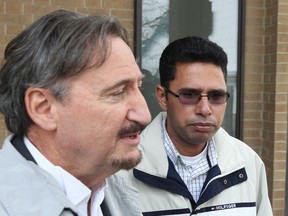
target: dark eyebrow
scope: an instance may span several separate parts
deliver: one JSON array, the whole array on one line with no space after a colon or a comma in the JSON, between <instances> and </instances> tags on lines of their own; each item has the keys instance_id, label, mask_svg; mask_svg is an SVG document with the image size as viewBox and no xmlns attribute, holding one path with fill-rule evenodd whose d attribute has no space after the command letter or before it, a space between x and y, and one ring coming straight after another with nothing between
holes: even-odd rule
<instances>
[{"instance_id":1,"label":"dark eyebrow","mask_svg":"<svg viewBox=\"0 0 288 216\"><path fill-rule=\"evenodd\" d=\"M182 88L177 91L179 92L188 92L186 93L193 92L200 92L200 94L203 90L204 89L196 88ZM224 92L222 93L228 92L223 89L213 89L209 91L208 90L208 94L210 92Z\"/></svg>"},{"instance_id":2,"label":"dark eyebrow","mask_svg":"<svg viewBox=\"0 0 288 216\"><path fill-rule=\"evenodd\" d=\"M201 89L193 88L182 88L177 91L179 92L201 92L202 90Z\"/></svg>"}]
</instances>

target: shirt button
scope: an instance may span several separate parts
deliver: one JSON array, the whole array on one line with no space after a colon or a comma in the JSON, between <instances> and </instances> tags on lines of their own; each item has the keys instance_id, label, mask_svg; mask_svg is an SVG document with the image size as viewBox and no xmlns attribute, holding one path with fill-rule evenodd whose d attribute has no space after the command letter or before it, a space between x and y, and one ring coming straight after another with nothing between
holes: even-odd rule
<instances>
[{"instance_id":1,"label":"shirt button","mask_svg":"<svg viewBox=\"0 0 288 216\"><path fill-rule=\"evenodd\" d=\"M225 179L223 182L225 185L229 182Z\"/></svg>"},{"instance_id":2,"label":"shirt button","mask_svg":"<svg viewBox=\"0 0 288 216\"><path fill-rule=\"evenodd\" d=\"M239 179L240 177L241 179L245 177L244 176L241 172L239 175Z\"/></svg>"}]
</instances>

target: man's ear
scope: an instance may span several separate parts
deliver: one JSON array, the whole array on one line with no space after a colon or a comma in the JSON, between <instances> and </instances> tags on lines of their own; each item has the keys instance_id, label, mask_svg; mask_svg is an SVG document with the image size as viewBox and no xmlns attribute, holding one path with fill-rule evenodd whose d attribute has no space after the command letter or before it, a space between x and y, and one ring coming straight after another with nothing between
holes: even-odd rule
<instances>
[{"instance_id":1,"label":"man's ear","mask_svg":"<svg viewBox=\"0 0 288 216\"><path fill-rule=\"evenodd\" d=\"M156 88L156 96L159 104L162 109L162 110L166 111L167 109L167 100L165 92L165 90L161 85L157 85Z\"/></svg>"},{"instance_id":2,"label":"man's ear","mask_svg":"<svg viewBox=\"0 0 288 216\"><path fill-rule=\"evenodd\" d=\"M40 127L45 130L51 131L56 129L56 118L55 113L53 109L53 101L55 100L53 96L52 96L50 92L42 88L29 87L26 91L25 94L25 104L27 112L30 117L34 123Z\"/></svg>"}]
</instances>

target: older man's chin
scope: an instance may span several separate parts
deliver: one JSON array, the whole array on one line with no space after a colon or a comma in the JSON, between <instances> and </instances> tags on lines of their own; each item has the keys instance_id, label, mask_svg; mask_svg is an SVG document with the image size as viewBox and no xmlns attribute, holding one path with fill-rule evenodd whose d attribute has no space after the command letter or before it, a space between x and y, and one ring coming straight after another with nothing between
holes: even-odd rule
<instances>
[{"instance_id":1,"label":"older man's chin","mask_svg":"<svg viewBox=\"0 0 288 216\"><path fill-rule=\"evenodd\" d=\"M141 151L138 151L139 154L133 157L125 157L125 156L119 159L114 159L112 163L112 166L120 170L120 169L129 170L133 168L140 163L141 159L142 159L142 155Z\"/></svg>"}]
</instances>

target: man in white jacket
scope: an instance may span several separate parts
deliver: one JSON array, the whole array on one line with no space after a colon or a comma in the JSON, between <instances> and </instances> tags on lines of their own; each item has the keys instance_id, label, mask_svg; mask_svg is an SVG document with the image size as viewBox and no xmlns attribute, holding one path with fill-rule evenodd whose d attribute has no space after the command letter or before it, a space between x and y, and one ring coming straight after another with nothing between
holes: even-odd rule
<instances>
[{"instance_id":1,"label":"man in white jacket","mask_svg":"<svg viewBox=\"0 0 288 216\"><path fill-rule=\"evenodd\" d=\"M227 66L227 56L223 49L211 41L197 37L186 37L175 41L168 45L162 54L159 67L161 84L156 87L156 95L160 106L165 112L159 114L146 128L142 133L140 147L143 159L137 167L130 171L121 171L109 178L111 186L107 194L107 199L116 201L113 195L119 200L127 200L127 204L121 202L113 214L121 216L121 211L126 211L126 215L137 215L142 214L147 216L158 215L177 215L250 216L272 216L272 210L268 196L265 166L257 154L246 144L231 136L221 127L226 107L226 103L230 96L226 86ZM134 209L123 208L123 204L127 206L129 202L134 204ZM125 195L123 191L128 192L129 196Z\"/></svg>"}]
</instances>

